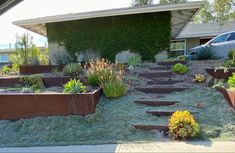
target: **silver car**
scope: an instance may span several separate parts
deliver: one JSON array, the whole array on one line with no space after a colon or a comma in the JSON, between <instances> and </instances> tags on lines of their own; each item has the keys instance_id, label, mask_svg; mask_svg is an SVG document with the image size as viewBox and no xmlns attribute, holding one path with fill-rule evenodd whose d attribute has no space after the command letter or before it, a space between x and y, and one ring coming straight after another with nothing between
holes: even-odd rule
<instances>
[{"instance_id":1,"label":"silver car","mask_svg":"<svg viewBox=\"0 0 235 153\"><path fill-rule=\"evenodd\" d=\"M204 48L206 47L210 47L211 49L215 51L216 55L221 58L226 59L228 58L228 52L235 48L235 31L230 32L224 33L216 37L209 41L205 44L200 46L195 47L190 50L190 55L192 55Z\"/></svg>"}]
</instances>

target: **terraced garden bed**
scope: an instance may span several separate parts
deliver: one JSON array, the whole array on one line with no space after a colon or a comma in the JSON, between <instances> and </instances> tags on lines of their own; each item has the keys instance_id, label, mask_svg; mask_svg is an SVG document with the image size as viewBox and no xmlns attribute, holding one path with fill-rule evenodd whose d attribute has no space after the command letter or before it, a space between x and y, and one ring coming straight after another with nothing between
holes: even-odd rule
<instances>
[{"instance_id":1,"label":"terraced garden bed","mask_svg":"<svg viewBox=\"0 0 235 153\"><path fill-rule=\"evenodd\" d=\"M86 115L95 113L96 106L98 102L101 95L101 88L92 91L87 93L77 94L50 93L0 93L0 120L16 120L24 118L29 118L41 116L53 116L58 115L56 116L77 115Z\"/></svg>"}]
</instances>

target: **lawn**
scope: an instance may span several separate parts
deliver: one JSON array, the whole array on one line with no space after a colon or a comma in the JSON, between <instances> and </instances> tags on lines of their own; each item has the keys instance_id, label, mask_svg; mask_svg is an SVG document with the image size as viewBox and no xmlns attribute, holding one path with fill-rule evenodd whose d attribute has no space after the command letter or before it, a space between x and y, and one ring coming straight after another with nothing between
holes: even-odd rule
<instances>
[{"instance_id":1,"label":"lawn","mask_svg":"<svg viewBox=\"0 0 235 153\"><path fill-rule=\"evenodd\" d=\"M110 99L102 97L96 110L96 114L84 117L78 116L65 116L49 117L47 118L43 117L21 120L15 122L9 121L0 121L0 147L15 146L38 146L61 145L94 144L120 143L125 142L150 141L162 140L169 139L160 133L153 131L135 130L130 124L161 124L166 125L168 118L166 117L157 117L144 113L148 110L168 110L187 109L192 112L202 129L201 135L195 139L206 140L235 140L235 111L231 109L221 94L215 91L214 89L204 88L203 90L199 89L192 89L179 93L172 93L161 99L174 100L178 100L182 102L174 106L162 107L150 107L133 103L134 100L139 98L138 94L129 94L126 96L116 99Z\"/></svg>"}]
</instances>

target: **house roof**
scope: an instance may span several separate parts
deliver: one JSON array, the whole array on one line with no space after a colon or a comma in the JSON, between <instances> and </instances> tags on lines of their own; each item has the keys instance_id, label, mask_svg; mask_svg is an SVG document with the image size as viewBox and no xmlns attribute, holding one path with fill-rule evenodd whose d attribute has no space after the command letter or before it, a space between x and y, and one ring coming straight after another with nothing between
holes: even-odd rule
<instances>
[{"instance_id":1,"label":"house roof","mask_svg":"<svg viewBox=\"0 0 235 153\"><path fill-rule=\"evenodd\" d=\"M98 11L87 12L81 13L68 14L52 16L24 20L18 21L13 22L13 24L45 36L47 35L46 30L45 24L48 23L61 22L65 21L78 20L96 18L102 17L119 16L123 15L140 14L145 13L160 12L171 11L172 17L172 32L171 36L174 38L178 36L178 35L181 31L192 19L198 12L203 5L204 5L204 1L199 1L195 2L192 2L175 4L155 5L150 6L134 7L123 8L117 9L113 9Z\"/></svg>"},{"instance_id":2,"label":"house roof","mask_svg":"<svg viewBox=\"0 0 235 153\"><path fill-rule=\"evenodd\" d=\"M0 3L0 15L1 15L13 7L19 3L23 1L24 0L1 0Z\"/></svg>"},{"instance_id":3,"label":"house roof","mask_svg":"<svg viewBox=\"0 0 235 153\"><path fill-rule=\"evenodd\" d=\"M224 24L216 23L206 23L198 24L192 23L187 26L177 38L181 39L186 38L204 37L213 37L223 33L231 31L235 31L235 21L231 21Z\"/></svg>"}]
</instances>

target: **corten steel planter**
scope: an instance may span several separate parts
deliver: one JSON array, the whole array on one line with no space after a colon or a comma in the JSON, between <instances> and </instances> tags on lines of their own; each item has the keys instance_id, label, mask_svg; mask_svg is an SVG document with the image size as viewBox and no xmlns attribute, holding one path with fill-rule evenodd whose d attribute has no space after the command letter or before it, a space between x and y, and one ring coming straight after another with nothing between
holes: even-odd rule
<instances>
[{"instance_id":1,"label":"corten steel planter","mask_svg":"<svg viewBox=\"0 0 235 153\"><path fill-rule=\"evenodd\" d=\"M227 79L231 76L233 75L231 74L235 72L235 69L234 68L230 68L226 70L229 72L224 72L224 69L217 69L217 70L214 68L209 68L205 69L207 73L213 77L213 78L218 79Z\"/></svg>"},{"instance_id":2,"label":"corten steel planter","mask_svg":"<svg viewBox=\"0 0 235 153\"><path fill-rule=\"evenodd\" d=\"M53 69L57 69L58 71L62 71L64 66L65 65L36 65L34 66L20 66L19 69L19 73L22 75L38 74L43 73L48 73L52 71Z\"/></svg>"},{"instance_id":3,"label":"corten steel planter","mask_svg":"<svg viewBox=\"0 0 235 153\"><path fill-rule=\"evenodd\" d=\"M157 65L168 66L172 66L178 63L185 64L187 64L187 61L164 61L162 62L158 62Z\"/></svg>"},{"instance_id":4,"label":"corten steel planter","mask_svg":"<svg viewBox=\"0 0 235 153\"><path fill-rule=\"evenodd\" d=\"M57 76L53 77L44 77L43 80L45 87L62 86L72 79L77 79L81 81L82 83L86 84L86 78L82 77L77 77L61 76ZM15 87L17 85L22 85L21 81L20 83L20 78L18 77L14 77L16 78L0 78L0 87Z\"/></svg>"},{"instance_id":5,"label":"corten steel planter","mask_svg":"<svg viewBox=\"0 0 235 153\"><path fill-rule=\"evenodd\" d=\"M223 94L223 95L230 105L231 106L232 106L234 110L235 108L235 91L224 89L226 88L217 87L216 90Z\"/></svg>"},{"instance_id":6,"label":"corten steel planter","mask_svg":"<svg viewBox=\"0 0 235 153\"><path fill-rule=\"evenodd\" d=\"M31 118L41 116L58 116L77 115L81 115L85 116L86 115L95 113L96 106L98 102L101 95L101 88L100 88L91 93L77 94L24 94L0 94L0 120L16 120L20 119Z\"/></svg>"}]
</instances>

